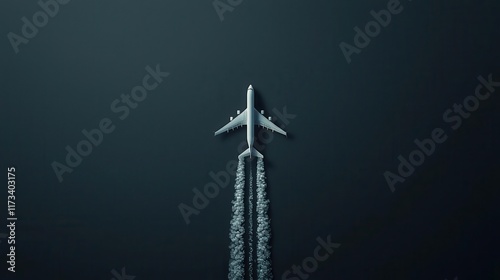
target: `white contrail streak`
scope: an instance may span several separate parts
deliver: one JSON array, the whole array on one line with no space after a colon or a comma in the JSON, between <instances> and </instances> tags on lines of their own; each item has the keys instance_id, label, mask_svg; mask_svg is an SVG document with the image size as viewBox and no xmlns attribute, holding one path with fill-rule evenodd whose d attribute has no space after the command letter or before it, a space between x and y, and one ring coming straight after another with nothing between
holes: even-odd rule
<instances>
[{"instance_id":1,"label":"white contrail streak","mask_svg":"<svg viewBox=\"0 0 500 280\"><path fill-rule=\"evenodd\" d=\"M248 203L249 207L248 218L248 236L249 234L248 245L249 249L248 270L249 280L253 280L253 177L252 166L250 166L249 171L249 190Z\"/></svg>"},{"instance_id":2,"label":"white contrail streak","mask_svg":"<svg viewBox=\"0 0 500 280\"><path fill-rule=\"evenodd\" d=\"M257 204L256 208L257 216L257 276L258 280L268 280L272 279L271 262L271 257L270 259L271 252L270 239L271 235L270 220L268 215L269 201L266 195L266 181L263 158L258 158L257 165L257 177L256 181L257 189Z\"/></svg>"},{"instance_id":3,"label":"white contrail streak","mask_svg":"<svg viewBox=\"0 0 500 280\"><path fill-rule=\"evenodd\" d=\"M245 178L244 161L242 158L238 163L235 185L235 195L232 204L232 218L230 224L230 231L229 235L230 241L230 251L229 272L228 276L230 280L243 280L245 275L244 262L245 258L244 241L244 194Z\"/></svg>"}]
</instances>

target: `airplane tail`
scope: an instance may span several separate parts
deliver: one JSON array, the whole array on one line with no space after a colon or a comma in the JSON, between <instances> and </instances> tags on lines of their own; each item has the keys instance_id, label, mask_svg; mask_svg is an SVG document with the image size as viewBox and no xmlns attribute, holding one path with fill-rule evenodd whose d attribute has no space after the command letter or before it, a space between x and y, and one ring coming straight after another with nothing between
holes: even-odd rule
<instances>
[{"instance_id":1,"label":"airplane tail","mask_svg":"<svg viewBox=\"0 0 500 280\"><path fill-rule=\"evenodd\" d=\"M256 150L255 148L251 147L249 148L243 152L238 156L238 159L242 160L244 158L249 156L251 157L253 156L263 158L263 155Z\"/></svg>"}]
</instances>

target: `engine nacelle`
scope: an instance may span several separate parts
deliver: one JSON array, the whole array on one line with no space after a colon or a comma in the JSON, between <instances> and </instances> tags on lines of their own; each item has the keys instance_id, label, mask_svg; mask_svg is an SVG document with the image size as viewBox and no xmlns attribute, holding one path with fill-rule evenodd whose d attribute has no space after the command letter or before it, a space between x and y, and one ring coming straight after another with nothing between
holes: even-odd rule
<instances>
[{"instance_id":1,"label":"engine nacelle","mask_svg":"<svg viewBox=\"0 0 500 280\"><path fill-rule=\"evenodd\" d=\"M240 114L240 110L238 110L236 112L238 116Z\"/></svg>"},{"instance_id":2,"label":"engine nacelle","mask_svg":"<svg viewBox=\"0 0 500 280\"><path fill-rule=\"evenodd\" d=\"M271 115L270 117L269 115L268 120L270 120L271 122L272 118Z\"/></svg>"},{"instance_id":3,"label":"engine nacelle","mask_svg":"<svg viewBox=\"0 0 500 280\"><path fill-rule=\"evenodd\" d=\"M231 117L230 115L229 120L232 121L233 119L232 115Z\"/></svg>"},{"instance_id":4,"label":"engine nacelle","mask_svg":"<svg viewBox=\"0 0 500 280\"><path fill-rule=\"evenodd\" d=\"M264 114L264 110L261 110L261 114Z\"/></svg>"}]
</instances>

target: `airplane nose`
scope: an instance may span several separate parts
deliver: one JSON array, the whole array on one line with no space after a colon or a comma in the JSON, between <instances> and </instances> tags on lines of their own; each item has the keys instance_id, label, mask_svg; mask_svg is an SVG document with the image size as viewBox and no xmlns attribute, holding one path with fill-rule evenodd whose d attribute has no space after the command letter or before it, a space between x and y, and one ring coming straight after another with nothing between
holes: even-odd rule
<instances>
[{"instance_id":1,"label":"airplane nose","mask_svg":"<svg viewBox=\"0 0 500 280\"><path fill-rule=\"evenodd\" d=\"M248 89L250 90L254 90L253 89L252 85L249 85Z\"/></svg>"}]
</instances>

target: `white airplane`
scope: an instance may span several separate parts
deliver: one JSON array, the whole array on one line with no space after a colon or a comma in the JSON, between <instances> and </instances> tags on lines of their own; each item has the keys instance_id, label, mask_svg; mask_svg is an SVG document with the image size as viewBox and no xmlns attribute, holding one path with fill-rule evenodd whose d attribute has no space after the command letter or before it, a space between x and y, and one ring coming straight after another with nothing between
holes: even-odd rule
<instances>
[{"instance_id":1,"label":"white airplane","mask_svg":"<svg viewBox=\"0 0 500 280\"><path fill-rule=\"evenodd\" d=\"M230 117L230 122L215 132L215 136L224 132L229 132L229 130L245 125L247 126L247 137L248 149L241 153L237 158L242 159L248 156L252 157L253 156L263 158L263 155L256 150L253 146L254 138L254 125L258 125L277 132L286 136L288 134L286 132L271 122L271 116L268 120L264 115L264 109L259 113L254 107L254 91L252 85L250 85L247 90L247 107L244 111L240 113L240 110L237 110L237 118Z\"/></svg>"}]
</instances>

